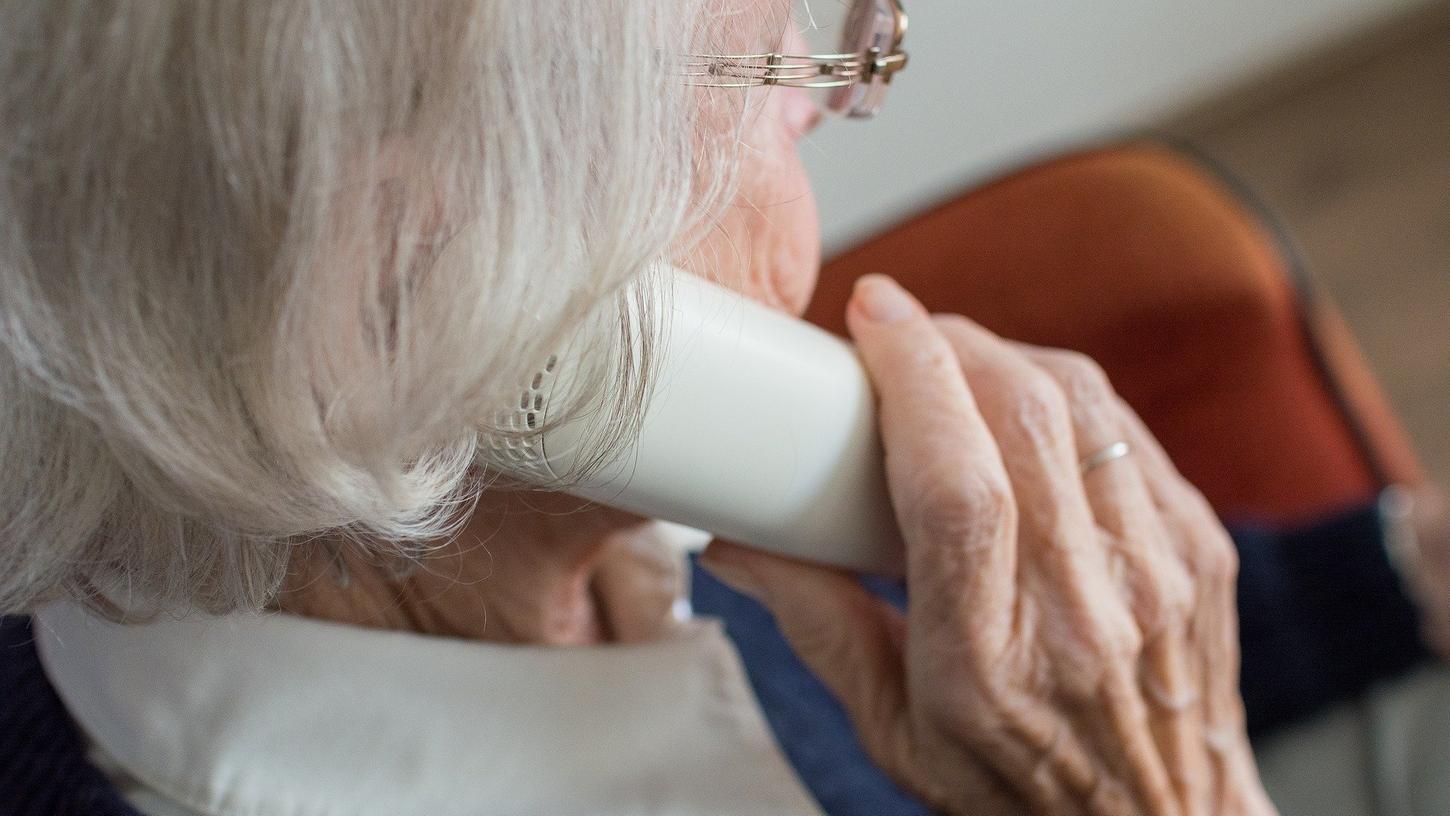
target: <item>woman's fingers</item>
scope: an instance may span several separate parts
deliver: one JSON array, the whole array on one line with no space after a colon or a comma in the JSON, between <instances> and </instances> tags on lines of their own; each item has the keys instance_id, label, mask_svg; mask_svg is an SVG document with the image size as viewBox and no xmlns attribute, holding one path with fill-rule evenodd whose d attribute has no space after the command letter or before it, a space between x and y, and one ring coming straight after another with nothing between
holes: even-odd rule
<instances>
[{"instance_id":1,"label":"woman's fingers","mask_svg":"<svg viewBox=\"0 0 1450 816\"><path fill-rule=\"evenodd\" d=\"M907 576L912 589L912 606L934 620L955 622L958 631L977 631L979 638L969 646L984 654L1001 654L1009 640L1016 585L1016 507L998 448L965 382L954 351L919 303L890 279L876 275L860 278L847 315L849 327L879 396L879 411L889 488L907 546Z\"/></svg>"},{"instance_id":2,"label":"woman's fingers","mask_svg":"<svg viewBox=\"0 0 1450 816\"><path fill-rule=\"evenodd\" d=\"M1082 462L1127 441L1119 420L1118 409L1113 390L1103 369L1089 358L1075 352L1010 343L1032 363L1052 377L1062 392L1070 415L1078 460ZM1083 474L1083 483L1097 524L1116 538L1146 538L1161 534L1161 528L1154 525L1156 514L1130 446L1126 456L1100 464Z\"/></svg>"},{"instance_id":3,"label":"woman's fingers","mask_svg":"<svg viewBox=\"0 0 1450 816\"><path fill-rule=\"evenodd\" d=\"M1045 590L1037 601L1052 611L1060 629L1049 642L1060 665L1063 690L1098 714L1088 718L1099 730L1098 742L1104 761L1124 774L1129 794L1151 813L1175 812L1177 796L1160 753L1149 710L1138 681L1142 638L1138 623L1110 574L1109 561L1079 469L1080 456L1072 401L1057 380L1018 349L964 318L940 317L937 322L954 347L986 421L1000 447L1021 513L1022 559L1031 571L1040 571ZM1106 510L1124 527L1147 526L1148 501L1142 495L1124 498L1131 503ZM1109 437L1116 433L1107 427L1090 429L1094 435ZM1103 503L1115 502L1118 496L1107 494Z\"/></svg>"},{"instance_id":4,"label":"woman's fingers","mask_svg":"<svg viewBox=\"0 0 1450 816\"><path fill-rule=\"evenodd\" d=\"M1183 479L1141 420L1123 405L1124 427L1133 445L1141 451L1151 493L1198 588L1189 628L1197 661L1189 667L1203 692L1198 706L1213 767L1208 784L1217 806L1226 808L1225 796L1246 794L1255 804L1248 812L1273 813L1254 771L1246 734L1242 702L1238 692L1239 665L1236 590L1238 559L1232 542L1203 496Z\"/></svg>"},{"instance_id":5,"label":"woman's fingers","mask_svg":"<svg viewBox=\"0 0 1450 816\"><path fill-rule=\"evenodd\" d=\"M1129 432L1126 413L1131 413L1114 392L1103 370L1088 358L1078 353L1012 344L1060 385L1066 397L1080 461L1090 463L1082 478L1096 524L1109 535L1112 554L1122 560L1136 619L1147 640L1153 638L1160 630L1180 624L1193 604L1193 582L1150 491L1142 457L1133 443L1141 435ZM1089 459L1117 445L1126 445L1127 455L1092 467ZM1150 449L1143 456L1156 455Z\"/></svg>"},{"instance_id":6,"label":"woman's fingers","mask_svg":"<svg viewBox=\"0 0 1450 816\"><path fill-rule=\"evenodd\" d=\"M1082 474L1094 518L1107 535L1110 558L1120 567L1138 625L1144 636L1141 683L1152 729L1186 814L1203 813L1210 765L1203 740L1199 680L1194 674L1186 628L1194 600L1194 585L1152 497L1123 421L1123 407L1101 368L1087 357L1074 352L1011 344L1058 382L1068 401L1079 458L1085 460L1113 446L1127 442L1129 454Z\"/></svg>"},{"instance_id":7,"label":"woman's fingers","mask_svg":"<svg viewBox=\"0 0 1450 816\"><path fill-rule=\"evenodd\" d=\"M1094 766L1083 747L1047 703L1032 698L1019 680L1029 670L1022 662L1031 655L1018 613L1017 510L999 450L966 384L956 353L919 303L887 277L868 276L860 280L847 314L849 327L876 386L889 486L907 549L908 582L911 588L908 625L913 645L913 673L922 685L914 703L934 729L974 749L981 760L1011 778L1037 811L1068 812L1074 798L1092 785Z\"/></svg>"},{"instance_id":8,"label":"woman's fingers","mask_svg":"<svg viewBox=\"0 0 1450 816\"><path fill-rule=\"evenodd\" d=\"M1058 385L1065 398L1079 462L1089 463L1081 478L1094 521L1107 535L1110 566L1124 580L1138 625L1146 640L1152 640L1160 631L1180 624L1192 605L1193 584L1155 504L1138 457L1123 421L1124 408L1099 365L1079 353L1012 344L1033 364L1048 374ZM1089 459L1124 443L1128 454L1093 466Z\"/></svg>"},{"instance_id":9,"label":"woman's fingers","mask_svg":"<svg viewBox=\"0 0 1450 816\"><path fill-rule=\"evenodd\" d=\"M925 747L913 721L902 651L905 621L896 609L867 592L852 575L716 540L702 555L701 564L732 587L758 600L771 611L794 651L836 696L849 713L861 743L874 762L926 801L951 813L972 813L984 816L1014 816L1028 811L1024 804L966 750L940 746ZM1080 812L1064 797L1059 808L1047 811L1072 816Z\"/></svg>"},{"instance_id":10,"label":"woman's fingers","mask_svg":"<svg viewBox=\"0 0 1450 816\"><path fill-rule=\"evenodd\" d=\"M859 282L846 318L878 393L888 481L904 540L911 593L904 641L900 616L842 573L718 545L706 561L771 607L797 650L844 701L875 756L938 803L971 810L971 791L991 785L993 775L1039 812L1212 813L1203 781L1216 773L1220 792L1252 789L1229 781L1241 773L1241 707L1234 721L1232 597L1224 605L1224 571L1212 538L1215 522L1169 513L1167 497L1186 487L1151 441L1128 422L1101 372L1078 357L1012 346L962 318L933 319L891 280L872 275ZM1124 440L1144 451L1082 474L1080 461ZM1227 739L1211 761L1204 734L1218 725ZM1194 611L1197 587L1213 599Z\"/></svg>"}]
</instances>

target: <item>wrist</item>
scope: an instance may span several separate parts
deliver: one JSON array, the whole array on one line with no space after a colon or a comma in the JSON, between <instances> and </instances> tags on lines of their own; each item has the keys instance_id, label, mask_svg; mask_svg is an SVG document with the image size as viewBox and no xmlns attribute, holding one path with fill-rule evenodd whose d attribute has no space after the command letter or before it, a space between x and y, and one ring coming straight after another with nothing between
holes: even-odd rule
<instances>
[{"instance_id":1,"label":"wrist","mask_svg":"<svg viewBox=\"0 0 1450 816\"><path fill-rule=\"evenodd\" d=\"M1394 486L1381 493L1379 508L1384 527L1384 542L1390 562L1397 573L1406 592L1421 612L1423 634L1429 646L1442 656L1450 656L1450 518L1443 495L1437 489Z\"/></svg>"}]
</instances>

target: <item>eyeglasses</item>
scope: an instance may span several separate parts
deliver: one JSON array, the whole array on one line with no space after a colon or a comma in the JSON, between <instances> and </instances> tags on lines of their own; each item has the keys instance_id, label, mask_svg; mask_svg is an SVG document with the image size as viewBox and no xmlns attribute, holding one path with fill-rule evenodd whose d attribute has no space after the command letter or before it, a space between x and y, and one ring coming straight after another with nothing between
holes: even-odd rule
<instances>
[{"instance_id":1,"label":"eyeglasses","mask_svg":"<svg viewBox=\"0 0 1450 816\"><path fill-rule=\"evenodd\" d=\"M775 53L735 55L687 55L678 65L688 84L699 87L740 88L776 85L830 90L825 105L832 112L855 118L870 118L881 109L890 81L907 66L908 56L900 47L907 28L907 18L900 0L855 0L845 17L838 54L795 55Z\"/></svg>"}]
</instances>

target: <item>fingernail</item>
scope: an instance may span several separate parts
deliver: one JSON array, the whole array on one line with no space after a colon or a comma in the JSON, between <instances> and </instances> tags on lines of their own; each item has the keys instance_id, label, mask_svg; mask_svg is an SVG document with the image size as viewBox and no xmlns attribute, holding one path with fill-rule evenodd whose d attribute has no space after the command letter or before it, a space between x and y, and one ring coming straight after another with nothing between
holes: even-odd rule
<instances>
[{"instance_id":1,"label":"fingernail","mask_svg":"<svg viewBox=\"0 0 1450 816\"><path fill-rule=\"evenodd\" d=\"M702 557L699 562L704 568L722 582L739 592L758 600L762 600L764 594L762 588L752 575L741 567L714 559Z\"/></svg>"},{"instance_id":2,"label":"fingernail","mask_svg":"<svg viewBox=\"0 0 1450 816\"><path fill-rule=\"evenodd\" d=\"M910 295L894 281L886 276L873 274L861 277L855 284L854 297L859 301L862 313L868 318L877 322L890 323L906 319L917 311L917 305Z\"/></svg>"}]
</instances>

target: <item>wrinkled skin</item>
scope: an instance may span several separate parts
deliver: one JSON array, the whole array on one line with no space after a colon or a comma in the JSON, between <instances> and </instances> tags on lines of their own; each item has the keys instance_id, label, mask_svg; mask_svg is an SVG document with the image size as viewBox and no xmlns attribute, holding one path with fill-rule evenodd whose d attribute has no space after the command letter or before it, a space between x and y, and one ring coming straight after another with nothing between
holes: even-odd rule
<instances>
[{"instance_id":1,"label":"wrinkled skin","mask_svg":"<svg viewBox=\"0 0 1450 816\"><path fill-rule=\"evenodd\" d=\"M1233 549L1220 524L1090 362L1071 354L1010 345L960 317L930 318L914 303L894 321L870 320L860 292L849 313L852 330L880 391L892 492L910 559L911 605L904 616L869 596L850 576L716 542L704 562L722 578L766 603L801 656L843 700L871 756L899 782L949 814L1272 814L1258 781L1238 698ZM354 624L512 643L575 644L652 639L670 633L674 600L685 590L681 561L647 521L562 497L518 493L487 495L459 537L401 576L339 541L303 549L278 607L284 611ZM747 135L752 159L736 201L701 247L678 260L685 269L724 281L760 302L798 315L814 288L820 242L815 205L794 145L818 116L800 93L776 88L759 108ZM1135 454L1080 477L1078 457L1124 438L1132 441Z\"/></svg>"},{"instance_id":2,"label":"wrinkled skin","mask_svg":"<svg viewBox=\"0 0 1450 816\"><path fill-rule=\"evenodd\" d=\"M960 316L931 317L891 281L875 276L859 284L848 315L850 327L878 389L890 488L907 551L910 604L904 615L874 597L846 574L720 543L712 544L704 562L719 576L769 607L798 653L844 702L871 757L900 782L947 813L967 814L1272 814L1274 810L1258 780L1237 689L1236 558L1232 544L1201 496L1187 484L1095 365L1079 355L1010 344ZM1134 454L1081 475L1079 459L1126 438Z\"/></svg>"},{"instance_id":3,"label":"wrinkled skin","mask_svg":"<svg viewBox=\"0 0 1450 816\"><path fill-rule=\"evenodd\" d=\"M652 640L667 635L676 624L673 605L687 590L684 563L651 522L560 495L500 491L483 496L461 535L440 545L420 565L382 564L340 541L312 547L294 565L278 607L289 613L364 626L500 642L563 646Z\"/></svg>"}]
</instances>

